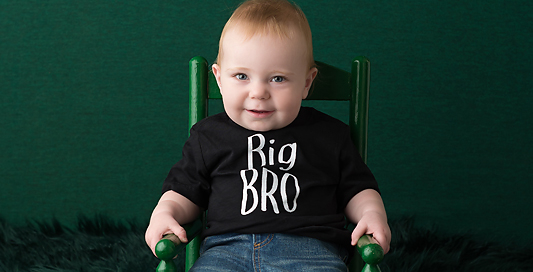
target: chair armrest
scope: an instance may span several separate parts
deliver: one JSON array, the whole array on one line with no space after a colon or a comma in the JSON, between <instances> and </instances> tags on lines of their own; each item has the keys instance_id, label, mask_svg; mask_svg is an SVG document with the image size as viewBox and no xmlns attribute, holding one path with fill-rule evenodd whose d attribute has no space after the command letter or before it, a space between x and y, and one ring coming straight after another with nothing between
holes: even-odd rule
<instances>
[{"instance_id":1,"label":"chair armrest","mask_svg":"<svg viewBox=\"0 0 533 272\"><path fill-rule=\"evenodd\" d=\"M182 243L176 235L172 233L165 235L156 245L155 250L156 256L161 260L157 268L156 267L156 272L174 272L178 270L173 261L174 257L186 246L186 243ZM190 242L194 238L201 233L203 223L199 219L191 223L187 224L183 226L187 233L187 237Z\"/></svg>"},{"instance_id":2,"label":"chair armrest","mask_svg":"<svg viewBox=\"0 0 533 272\"><path fill-rule=\"evenodd\" d=\"M173 259L186 245L186 243L182 243L174 234L166 234L157 244L155 250L156 256L161 260L155 272L176 272L178 270L173 261ZM366 263L362 271L365 272L380 272L378 265L382 260L384 256L384 251L370 235L363 235L358 241L356 247L364 262ZM202 227L202 223L200 218L192 223L184 225L189 241L201 233Z\"/></svg>"},{"instance_id":3,"label":"chair armrest","mask_svg":"<svg viewBox=\"0 0 533 272\"><path fill-rule=\"evenodd\" d=\"M379 272L381 271L378 265L384 258L384 252L382 248L371 235L363 235L358 241L356 247L363 261L366 263L363 268L362 272Z\"/></svg>"}]
</instances>

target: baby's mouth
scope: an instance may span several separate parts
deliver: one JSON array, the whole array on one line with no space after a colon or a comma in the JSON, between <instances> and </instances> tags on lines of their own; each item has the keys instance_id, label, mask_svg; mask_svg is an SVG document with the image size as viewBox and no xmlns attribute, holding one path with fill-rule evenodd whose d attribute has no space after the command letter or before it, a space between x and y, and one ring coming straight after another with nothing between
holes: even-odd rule
<instances>
[{"instance_id":1,"label":"baby's mouth","mask_svg":"<svg viewBox=\"0 0 533 272\"><path fill-rule=\"evenodd\" d=\"M261 118L263 117L267 117L271 115L274 111L257 110L251 109L253 110L247 110L252 116Z\"/></svg>"}]
</instances>

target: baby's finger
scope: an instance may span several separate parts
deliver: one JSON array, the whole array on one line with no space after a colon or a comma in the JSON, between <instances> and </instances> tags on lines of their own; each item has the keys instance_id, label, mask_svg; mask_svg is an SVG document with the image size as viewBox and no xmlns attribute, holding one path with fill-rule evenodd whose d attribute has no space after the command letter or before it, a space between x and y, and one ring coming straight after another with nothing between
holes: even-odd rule
<instances>
[{"instance_id":1,"label":"baby's finger","mask_svg":"<svg viewBox=\"0 0 533 272\"><path fill-rule=\"evenodd\" d=\"M160 239L160 237L154 237L148 238L148 236L146 241L151 250L154 255L156 255L155 252L155 247L158 242Z\"/></svg>"},{"instance_id":2,"label":"baby's finger","mask_svg":"<svg viewBox=\"0 0 533 272\"><path fill-rule=\"evenodd\" d=\"M376 241L382 248L385 254L389 251L390 248L388 239L387 238L383 233L375 233L374 232L373 237Z\"/></svg>"},{"instance_id":3,"label":"baby's finger","mask_svg":"<svg viewBox=\"0 0 533 272\"><path fill-rule=\"evenodd\" d=\"M179 238L182 243L187 243L188 241L187 234L184 228L177 224L178 225L174 225L170 226L171 231Z\"/></svg>"},{"instance_id":4,"label":"baby's finger","mask_svg":"<svg viewBox=\"0 0 533 272\"><path fill-rule=\"evenodd\" d=\"M351 238L351 242L352 246L355 246L357 243L360 237L361 237L365 234L366 234L367 227L362 225L364 224L357 224L355 228L352 233Z\"/></svg>"}]
</instances>

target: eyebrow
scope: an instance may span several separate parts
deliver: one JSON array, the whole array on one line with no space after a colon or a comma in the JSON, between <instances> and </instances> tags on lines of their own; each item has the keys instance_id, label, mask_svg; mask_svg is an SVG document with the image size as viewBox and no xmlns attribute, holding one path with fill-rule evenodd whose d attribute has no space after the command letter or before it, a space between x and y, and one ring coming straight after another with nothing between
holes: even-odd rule
<instances>
[{"instance_id":1,"label":"eyebrow","mask_svg":"<svg viewBox=\"0 0 533 272\"><path fill-rule=\"evenodd\" d=\"M241 67L233 67L235 68L230 68L226 69L226 72L231 72L229 73L240 71L247 72L251 70L249 68ZM270 72L270 74L280 74L290 76L295 74L294 72L278 70L273 70L275 71Z\"/></svg>"},{"instance_id":2,"label":"eyebrow","mask_svg":"<svg viewBox=\"0 0 533 272\"><path fill-rule=\"evenodd\" d=\"M224 71L230 72L241 71L249 71L250 69L243 67L235 67L233 68L229 68Z\"/></svg>"},{"instance_id":3,"label":"eyebrow","mask_svg":"<svg viewBox=\"0 0 533 272\"><path fill-rule=\"evenodd\" d=\"M275 70L271 73L276 74L290 75L288 76L293 75L294 75L294 72L284 71L279 70Z\"/></svg>"}]
</instances>

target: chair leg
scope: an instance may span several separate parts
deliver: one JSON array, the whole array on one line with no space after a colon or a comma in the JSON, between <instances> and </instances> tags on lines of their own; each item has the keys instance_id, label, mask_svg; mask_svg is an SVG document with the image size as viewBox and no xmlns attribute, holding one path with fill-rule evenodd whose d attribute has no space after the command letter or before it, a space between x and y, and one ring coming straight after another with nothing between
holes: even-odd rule
<instances>
[{"instance_id":1,"label":"chair leg","mask_svg":"<svg viewBox=\"0 0 533 272\"><path fill-rule=\"evenodd\" d=\"M171 259L169 260L161 260L159 264L156 269L156 272L177 272L178 270L173 260Z\"/></svg>"}]
</instances>

